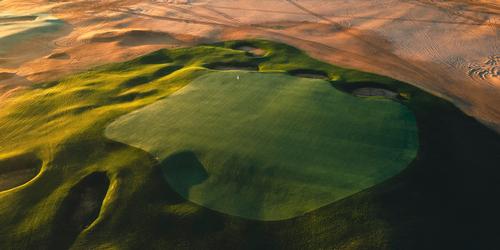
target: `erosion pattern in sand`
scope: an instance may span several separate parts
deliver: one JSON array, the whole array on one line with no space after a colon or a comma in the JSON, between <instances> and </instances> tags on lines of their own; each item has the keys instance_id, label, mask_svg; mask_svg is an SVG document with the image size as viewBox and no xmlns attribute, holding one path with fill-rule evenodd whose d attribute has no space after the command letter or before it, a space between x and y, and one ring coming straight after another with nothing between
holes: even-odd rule
<instances>
[{"instance_id":1,"label":"erosion pattern in sand","mask_svg":"<svg viewBox=\"0 0 500 250\"><path fill-rule=\"evenodd\" d=\"M266 220L277 220L291 218L341 199L386 180L404 169L416 156L418 145L416 122L413 113L402 104L386 99L362 99L339 91L323 80L301 78L280 74L234 71L212 73L202 76L165 99L121 117L106 128L106 137L146 150L162 162L164 175L173 189L191 201L221 212L253 219Z\"/></svg>"},{"instance_id":2,"label":"erosion pattern in sand","mask_svg":"<svg viewBox=\"0 0 500 250\"><path fill-rule=\"evenodd\" d=\"M15 68L28 60L43 56L52 51L55 47L53 40L66 34L68 30L66 23L54 16L44 13L16 12L0 12L0 67Z\"/></svg>"},{"instance_id":3,"label":"erosion pattern in sand","mask_svg":"<svg viewBox=\"0 0 500 250\"><path fill-rule=\"evenodd\" d=\"M5 61L0 63L0 71L15 71L33 81L55 78L67 73L85 69L90 66L108 62L125 60L162 47L188 46L195 43L254 37L276 40L294 45L323 60L339 65L382 74L411 83L450 99L463 110L500 131L500 79L498 72L500 6L495 0L470 1L464 0L442 1L418 0L409 1L403 0L350 1L332 0L261 0L253 1L195 0L57 1L27 1L5 0L0 2L0 10L23 12L25 16L42 12L49 13L72 25L72 32L55 41L56 48L42 56L25 56L38 53L39 47L34 46L21 52L23 60L19 68L8 67ZM62 57L50 57L54 53L64 53Z\"/></svg>"}]
</instances>

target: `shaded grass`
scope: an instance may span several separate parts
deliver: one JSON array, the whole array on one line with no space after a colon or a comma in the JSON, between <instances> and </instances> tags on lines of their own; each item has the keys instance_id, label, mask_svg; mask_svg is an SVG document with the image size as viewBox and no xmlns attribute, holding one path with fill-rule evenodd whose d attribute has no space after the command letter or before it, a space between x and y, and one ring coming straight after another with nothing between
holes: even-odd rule
<instances>
[{"instance_id":1,"label":"shaded grass","mask_svg":"<svg viewBox=\"0 0 500 250\"><path fill-rule=\"evenodd\" d=\"M59 240L54 240L49 248L53 249L66 249L70 247L77 236L85 229L90 226L93 221L97 218L101 209L102 202L106 194L109 187L109 179L105 172L94 172L82 179L82 180L69 190L68 194L62 202L61 209L57 213L54 234L59 236Z\"/></svg>"},{"instance_id":2,"label":"shaded grass","mask_svg":"<svg viewBox=\"0 0 500 250\"><path fill-rule=\"evenodd\" d=\"M496 199L500 194L500 171L499 166L500 138L497 134L461 112L451 104L409 85L385 77L337 67L310 58L300 51L292 47L267 41L254 40L250 41L237 41L173 50L162 50L128 62L103 66L50 83L40 83L7 99L0 113L0 155L11 155L17 152L33 152L44 164L43 172L32 183L0 194L0 249L48 249L51 243L60 239L56 229L64 226L55 219L72 187L88 175L96 171L107 172L110 179L110 187L101 207L101 213L92 226L81 232L71 244L74 249L92 249L105 248L128 249L146 248L153 249L189 248L198 249L316 249L320 248L357 249L480 249L495 248L500 206ZM297 69L313 69L327 72L333 86L338 88L363 82L375 82L408 97L399 101L415 112L421 146L416 160L403 173L377 186L294 219L276 222L258 222L224 215L186 201L170 188L163 179L158 164L152 156L140 150L105 139L102 134L106 126L118 117L168 96L207 71L202 66L211 62L259 63L260 71L284 72ZM124 88L123 83L133 78L151 74L168 65L184 66L180 70L138 86ZM263 58L253 58L243 51L233 50L240 42L269 51ZM117 98L131 93L151 93L133 98Z\"/></svg>"},{"instance_id":3,"label":"shaded grass","mask_svg":"<svg viewBox=\"0 0 500 250\"><path fill-rule=\"evenodd\" d=\"M24 153L20 154L12 155L0 158L0 191L3 191L14 188L23 184L29 181L35 177L40 171L43 163L37 156L32 153Z\"/></svg>"},{"instance_id":4,"label":"shaded grass","mask_svg":"<svg viewBox=\"0 0 500 250\"><path fill-rule=\"evenodd\" d=\"M319 79L323 79L328 80L328 75L326 72L317 70L305 69L295 69L297 70L292 70L288 71L288 73L295 76L308 78Z\"/></svg>"}]
</instances>

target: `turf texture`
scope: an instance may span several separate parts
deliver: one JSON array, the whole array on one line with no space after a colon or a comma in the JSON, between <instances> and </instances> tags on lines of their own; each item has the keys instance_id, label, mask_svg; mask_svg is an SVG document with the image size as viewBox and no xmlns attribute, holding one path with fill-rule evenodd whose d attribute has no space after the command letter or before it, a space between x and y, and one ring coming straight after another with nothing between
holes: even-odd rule
<instances>
[{"instance_id":1,"label":"turf texture","mask_svg":"<svg viewBox=\"0 0 500 250\"><path fill-rule=\"evenodd\" d=\"M265 220L281 220L298 216L377 184L398 173L410 163L416 155L418 147L416 122L412 112L403 105L388 99L372 99L358 98L335 89L327 81L295 77L280 73L261 73L230 70L203 75L165 99L124 116L111 124L106 131L108 138L145 150L165 163L164 174L170 185L182 196L196 203L221 212L252 219Z\"/></svg>"}]
</instances>

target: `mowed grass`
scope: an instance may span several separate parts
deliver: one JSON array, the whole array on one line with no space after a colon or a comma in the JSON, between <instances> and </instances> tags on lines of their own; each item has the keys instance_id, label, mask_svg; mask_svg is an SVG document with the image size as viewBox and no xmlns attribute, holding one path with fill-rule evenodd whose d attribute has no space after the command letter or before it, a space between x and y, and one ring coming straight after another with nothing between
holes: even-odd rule
<instances>
[{"instance_id":1,"label":"mowed grass","mask_svg":"<svg viewBox=\"0 0 500 250\"><path fill-rule=\"evenodd\" d=\"M161 50L131 61L103 66L56 81L36 84L31 88L17 92L1 103L0 120L0 176L19 168L38 170L38 174L30 180L0 193L0 249L279 249L450 249L495 249L500 206L494 199L500 195L499 136L447 102L404 83L385 77L338 67L312 59L298 49L282 44L259 40L247 40L168 50ZM180 196L163 177L162 171L169 165L200 166L192 152L180 152L160 163L148 152L105 138L104 133L107 126L120 117L166 98L199 77L215 71L207 69L206 65L257 65L260 72L323 72L332 87L347 93L358 87L384 87L405 97L392 100L409 108L416 116L420 147L416 159L399 174L373 187L292 219L269 222L245 219L217 212L194 203ZM249 45L266 50L265 56L257 57L234 48ZM178 174L190 176L194 184L209 176L204 172L187 171ZM101 197L101 192L106 192L100 208L94 209L100 202L93 202L86 213L80 213L82 206Z\"/></svg>"},{"instance_id":2,"label":"mowed grass","mask_svg":"<svg viewBox=\"0 0 500 250\"><path fill-rule=\"evenodd\" d=\"M145 150L164 162L164 174L170 185L184 197L196 203L221 212L257 220L279 220L294 217L341 199L386 180L404 169L416 156L418 145L416 122L412 112L402 104L386 99L365 99L346 94L334 88L326 81L295 77L280 73L259 73L240 71L226 71L203 75L165 99L121 117L106 128L106 137ZM191 163L172 160L189 152L193 155Z\"/></svg>"}]
</instances>

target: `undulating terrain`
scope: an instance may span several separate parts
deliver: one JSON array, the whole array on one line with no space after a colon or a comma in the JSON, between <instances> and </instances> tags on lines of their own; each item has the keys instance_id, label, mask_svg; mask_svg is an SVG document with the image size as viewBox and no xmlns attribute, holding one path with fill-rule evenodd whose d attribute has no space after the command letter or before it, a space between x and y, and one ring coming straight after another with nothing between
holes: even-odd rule
<instances>
[{"instance_id":1,"label":"undulating terrain","mask_svg":"<svg viewBox=\"0 0 500 250\"><path fill-rule=\"evenodd\" d=\"M0 0L0 249L468 249L497 249L500 219L500 94L500 2L494 0L83 0Z\"/></svg>"},{"instance_id":2,"label":"undulating terrain","mask_svg":"<svg viewBox=\"0 0 500 250\"><path fill-rule=\"evenodd\" d=\"M497 133L455 107L452 103L405 83L382 76L339 67L313 59L295 47L264 40L242 40L175 49L163 49L129 61L101 66L56 80L37 83L12 93L3 103L0 124L0 249L277 249L488 249L495 246L499 204L495 199L500 192L499 161L500 141Z\"/></svg>"},{"instance_id":3,"label":"undulating terrain","mask_svg":"<svg viewBox=\"0 0 500 250\"><path fill-rule=\"evenodd\" d=\"M20 87L40 81L55 80L70 73L79 72L104 63L125 61L165 47L187 47L202 43L239 39L260 38L287 43L303 50L314 57L333 64L384 75L412 84L450 100L461 109L495 130L500 131L500 88L499 63L500 4L494 0L378 0L374 1L354 0L234 0L105 0L101 1L79 0L72 1L58 0L1 0L0 8L0 100ZM3 40L16 41L14 48ZM40 35L41 28L48 31ZM7 39L3 34L10 34Z\"/></svg>"}]
</instances>

